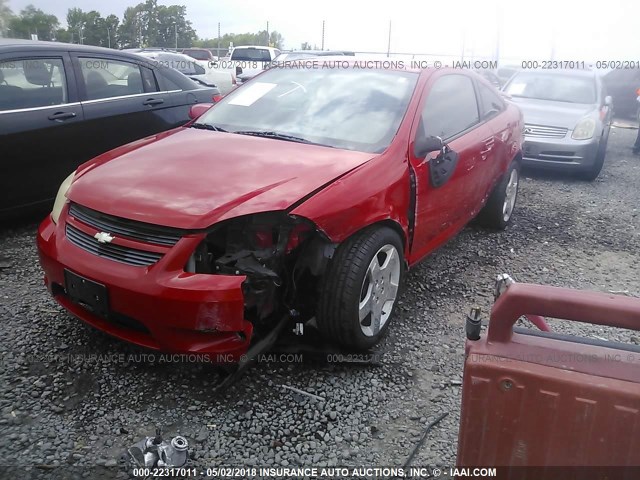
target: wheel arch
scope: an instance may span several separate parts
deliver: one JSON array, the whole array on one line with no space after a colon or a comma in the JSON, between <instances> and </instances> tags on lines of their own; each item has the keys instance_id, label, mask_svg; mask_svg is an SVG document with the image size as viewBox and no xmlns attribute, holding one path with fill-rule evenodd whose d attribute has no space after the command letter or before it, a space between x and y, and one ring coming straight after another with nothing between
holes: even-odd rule
<instances>
[{"instance_id":1,"label":"wheel arch","mask_svg":"<svg viewBox=\"0 0 640 480\"><path fill-rule=\"evenodd\" d=\"M378 227L380 228L387 227L396 233L400 238L403 249L403 259L406 265L407 263L407 254L408 240L406 234L399 222L388 218L372 222L364 226L353 232L339 243L342 244L367 229Z\"/></svg>"}]
</instances>

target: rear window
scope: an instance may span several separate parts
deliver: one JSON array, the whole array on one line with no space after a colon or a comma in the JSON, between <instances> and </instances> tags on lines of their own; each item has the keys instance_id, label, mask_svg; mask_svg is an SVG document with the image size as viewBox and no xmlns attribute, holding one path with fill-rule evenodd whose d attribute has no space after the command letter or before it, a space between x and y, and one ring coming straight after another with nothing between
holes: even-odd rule
<instances>
[{"instance_id":1,"label":"rear window","mask_svg":"<svg viewBox=\"0 0 640 480\"><path fill-rule=\"evenodd\" d=\"M267 62L271 60L269 50L265 49L253 48L237 48L233 50L231 58L232 61L265 61Z\"/></svg>"}]
</instances>

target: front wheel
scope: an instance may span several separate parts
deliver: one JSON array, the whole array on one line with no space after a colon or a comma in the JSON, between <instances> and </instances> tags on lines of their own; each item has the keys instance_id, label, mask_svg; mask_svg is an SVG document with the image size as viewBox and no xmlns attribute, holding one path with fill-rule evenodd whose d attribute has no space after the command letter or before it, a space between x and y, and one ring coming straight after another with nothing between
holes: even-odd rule
<instances>
[{"instance_id":1,"label":"front wheel","mask_svg":"<svg viewBox=\"0 0 640 480\"><path fill-rule=\"evenodd\" d=\"M395 310L399 290L404 277L404 264L402 243L398 233L387 227L370 227L355 235L338 247L322 280L317 315L317 323L320 330L328 339L336 342L345 347L360 350L368 349L377 343L386 333Z\"/></svg>"},{"instance_id":2,"label":"front wheel","mask_svg":"<svg viewBox=\"0 0 640 480\"><path fill-rule=\"evenodd\" d=\"M581 178L588 181L594 181L599 175L604 165L608 140L608 136L602 139L599 144L594 163L589 169L581 173Z\"/></svg>"},{"instance_id":3,"label":"front wheel","mask_svg":"<svg viewBox=\"0 0 640 480\"><path fill-rule=\"evenodd\" d=\"M520 170L518 161L512 161L509 168L500 181L495 187L488 199L486 204L480 212L478 216L479 222L486 227L503 230L508 226L511 221L514 209L516 204L520 179Z\"/></svg>"}]
</instances>

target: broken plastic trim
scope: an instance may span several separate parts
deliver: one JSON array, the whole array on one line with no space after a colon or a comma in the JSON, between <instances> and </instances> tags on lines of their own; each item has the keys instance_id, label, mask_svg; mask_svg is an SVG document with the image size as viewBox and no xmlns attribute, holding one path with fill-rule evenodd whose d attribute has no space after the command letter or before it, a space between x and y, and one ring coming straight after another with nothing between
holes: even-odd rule
<instances>
[{"instance_id":1,"label":"broken plastic trim","mask_svg":"<svg viewBox=\"0 0 640 480\"><path fill-rule=\"evenodd\" d=\"M278 265L274 265L273 260L289 254L297 248L318 229L311 221L302 217L289 215L282 211L253 214L234 218L215 225L191 256L185 267L186 272L211 274L240 275L251 275L261 278L278 279Z\"/></svg>"},{"instance_id":2,"label":"broken plastic trim","mask_svg":"<svg viewBox=\"0 0 640 480\"><path fill-rule=\"evenodd\" d=\"M242 286L245 303L246 318L250 320L263 320L283 307L292 308L296 295L296 275L301 275L305 269L309 268L303 259L317 250L308 248L308 245L325 237L312 222L302 217L291 215L283 211L277 211L248 215L231 219L216 225L198 246L185 266L185 271L199 274L242 275L247 277Z\"/></svg>"}]
</instances>

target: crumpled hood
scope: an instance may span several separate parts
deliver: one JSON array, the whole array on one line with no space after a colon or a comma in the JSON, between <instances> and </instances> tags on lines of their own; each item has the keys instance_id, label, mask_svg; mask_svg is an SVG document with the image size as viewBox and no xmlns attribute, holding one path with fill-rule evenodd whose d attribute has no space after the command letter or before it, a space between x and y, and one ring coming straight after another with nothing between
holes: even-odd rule
<instances>
[{"instance_id":1,"label":"crumpled hood","mask_svg":"<svg viewBox=\"0 0 640 480\"><path fill-rule=\"evenodd\" d=\"M579 120L591 112L596 111L596 106L588 104L579 104L513 97L511 99L521 110L523 114L525 123L530 124L547 126L562 127L573 130Z\"/></svg>"},{"instance_id":2,"label":"crumpled hood","mask_svg":"<svg viewBox=\"0 0 640 480\"><path fill-rule=\"evenodd\" d=\"M340 176L373 158L375 154L358 152L270 139L187 128L183 128L138 141L100 156L82 167L68 193L70 200L101 212L149 223L188 229L201 229L227 218L265 211L282 210Z\"/></svg>"}]
</instances>

